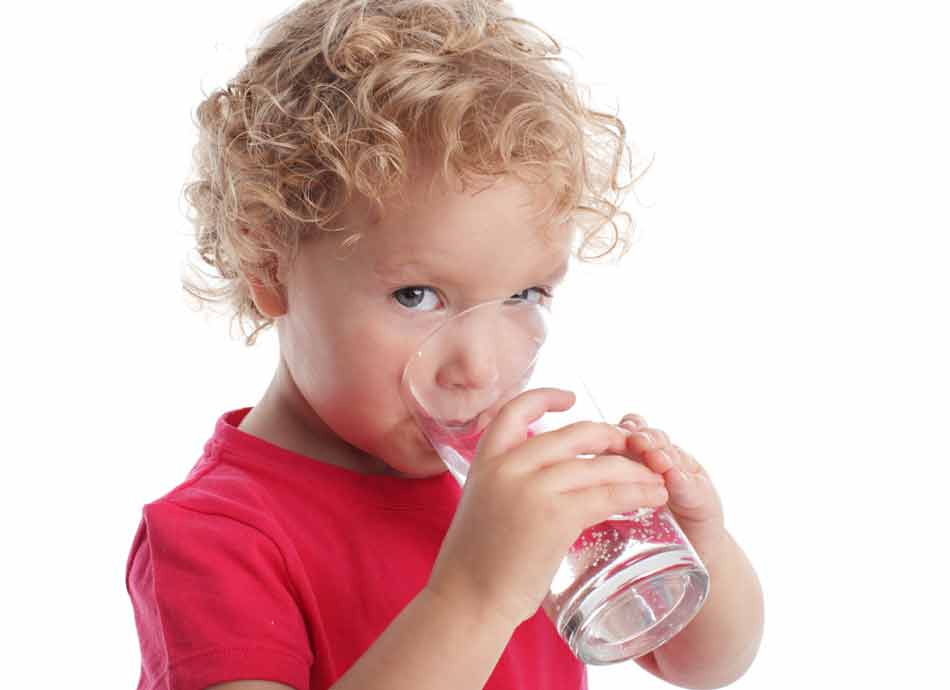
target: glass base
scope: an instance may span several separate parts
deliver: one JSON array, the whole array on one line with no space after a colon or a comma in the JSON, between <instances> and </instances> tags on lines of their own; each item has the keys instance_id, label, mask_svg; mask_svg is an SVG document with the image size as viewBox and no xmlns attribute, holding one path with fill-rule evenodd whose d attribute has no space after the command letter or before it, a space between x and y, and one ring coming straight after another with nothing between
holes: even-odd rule
<instances>
[{"instance_id":1,"label":"glass base","mask_svg":"<svg viewBox=\"0 0 950 690\"><path fill-rule=\"evenodd\" d=\"M557 624L558 630L576 656L585 664L605 665L645 655L664 644L684 628L698 613L708 594L709 585L708 574L694 565L683 564L682 555L674 552L662 552L616 568L593 586L580 593L564 608Z\"/></svg>"}]
</instances>

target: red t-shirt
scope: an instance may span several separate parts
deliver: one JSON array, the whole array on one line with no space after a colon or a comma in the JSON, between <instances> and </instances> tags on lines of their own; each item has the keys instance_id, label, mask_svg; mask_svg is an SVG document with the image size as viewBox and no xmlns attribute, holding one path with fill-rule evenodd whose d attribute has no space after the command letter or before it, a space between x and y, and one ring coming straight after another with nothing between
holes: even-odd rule
<instances>
[{"instance_id":1,"label":"red t-shirt","mask_svg":"<svg viewBox=\"0 0 950 690\"><path fill-rule=\"evenodd\" d=\"M126 584L132 603L143 658L138 690L198 690L228 680L259 679L281 682L300 690L328 689L363 654L426 583L462 491L449 471L425 480L361 474L288 451L236 428L251 407L223 413L197 462L183 483L156 501L146 504L127 562ZM586 667L574 657L542 609L516 629L484 688L488 690L587 690Z\"/></svg>"}]
</instances>

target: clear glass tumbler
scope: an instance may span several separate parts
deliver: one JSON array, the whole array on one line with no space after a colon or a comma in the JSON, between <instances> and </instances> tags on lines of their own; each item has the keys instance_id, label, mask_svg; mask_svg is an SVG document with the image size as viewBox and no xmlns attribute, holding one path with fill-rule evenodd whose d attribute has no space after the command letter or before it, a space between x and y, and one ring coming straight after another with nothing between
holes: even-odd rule
<instances>
[{"instance_id":1,"label":"clear glass tumbler","mask_svg":"<svg viewBox=\"0 0 950 690\"><path fill-rule=\"evenodd\" d=\"M554 387L574 391L577 401L568 411L547 413L526 428L526 438L584 419L607 422L577 371L583 357L597 357L596 347L575 344L586 340L571 332L569 323L558 324L546 306L518 298L481 303L445 321L422 341L405 367L401 386L404 398L424 434L461 486L476 455L480 436L502 406L528 388ZM670 640L696 616L709 594L709 574L667 507L617 514L584 530L563 559L542 606L571 650L583 663L604 665L644 655ZM467 385L447 385L447 380L458 381L462 376Z\"/></svg>"}]
</instances>

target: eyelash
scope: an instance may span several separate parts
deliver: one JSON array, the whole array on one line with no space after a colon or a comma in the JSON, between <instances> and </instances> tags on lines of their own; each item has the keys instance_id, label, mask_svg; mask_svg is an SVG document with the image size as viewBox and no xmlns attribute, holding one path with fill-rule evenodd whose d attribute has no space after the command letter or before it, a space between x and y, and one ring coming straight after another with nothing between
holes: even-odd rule
<instances>
[{"instance_id":1,"label":"eyelash","mask_svg":"<svg viewBox=\"0 0 950 690\"><path fill-rule=\"evenodd\" d=\"M397 295L406 291L425 290L436 292L433 288L426 286L407 286L394 291L391 295L398 303ZM553 295L549 288L539 286L535 286L530 288L526 288L523 292L531 290L536 290L542 294L544 298L551 299ZM409 311L426 311L424 310L419 310L412 307L408 307L400 303L401 306Z\"/></svg>"}]
</instances>

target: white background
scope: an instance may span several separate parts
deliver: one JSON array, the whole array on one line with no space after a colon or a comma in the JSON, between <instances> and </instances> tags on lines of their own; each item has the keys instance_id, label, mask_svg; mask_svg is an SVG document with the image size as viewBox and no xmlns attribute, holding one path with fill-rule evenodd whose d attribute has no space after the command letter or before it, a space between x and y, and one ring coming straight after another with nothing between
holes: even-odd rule
<instances>
[{"instance_id":1,"label":"white background","mask_svg":"<svg viewBox=\"0 0 950 690\"><path fill-rule=\"evenodd\" d=\"M737 688L935 687L946 640L948 357L950 127L946 25L939 2L554 2L520 0L514 7L561 38L580 78L593 85L596 103L620 111L632 142L655 163L626 205L637 221L637 244L618 269L601 267L574 288L573 298L587 304L606 336L592 376L611 414L636 411L705 464L723 499L728 527L753 561L766 593L766 631L758 658ZM290 3L205 0L198 2L57 2L3 9L2 65L3 201L3 353L2 610L4 683L12 687L134 688L140 655L123 574L141 507L183 480L222 411L256 403L277 361L275 331L251 349L228 336L226 319L191 312L178 285L191 233L179 191L190 171L194 109L203 95L233 75L260 27ZM668 687L631 663L589 670L593 690Z\"/></svg>"}]
</instances>

